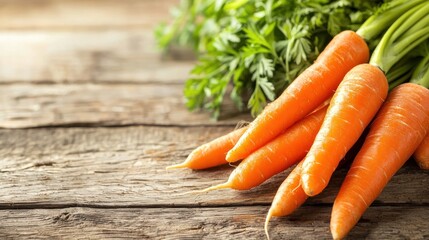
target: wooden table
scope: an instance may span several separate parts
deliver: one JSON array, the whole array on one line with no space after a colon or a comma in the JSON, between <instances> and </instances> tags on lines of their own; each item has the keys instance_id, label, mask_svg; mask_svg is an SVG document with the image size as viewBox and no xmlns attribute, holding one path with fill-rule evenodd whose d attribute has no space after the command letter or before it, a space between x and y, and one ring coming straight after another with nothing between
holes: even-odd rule
<instances>
[{"instance_id":1,"label":"wooden table","mask_svg":"<svg viewBox=\"0 0 429 240\"><path fill-rule=\"evenodd\" d=\"M168 10L177 0L142 1L136 0L46 0L28 1L2 0L0 5L0 128L0 178L0 239L48 238L53 239L102 239L121 238L156 239L264 239L263 222L275 191L288 172L280 174L254 190L243 192L224 190L203 194L182 194L187 191L200 189L225 181L232 168L227 166L205 171L176 170L166 171L166 166L183 161L193 148L233 129L239 119L249 120L249 115L236 115L227 104L225 117L219 122L210 121L208 113L188 113L183 104L182 86L193 63L181 54L170 54L168 59L156 50L151 28L162 20L168 20ZM360 238L377 239L429 239L429 173L420 170L410 161L393 179L349 235L350 239ZM332 201L347 170L343 167L335 175L328 189L319 196L311 199L290 217L272 220L270 232L273 239L313 239L330 238L329 223Z\"/></svg>"}]
</instances>

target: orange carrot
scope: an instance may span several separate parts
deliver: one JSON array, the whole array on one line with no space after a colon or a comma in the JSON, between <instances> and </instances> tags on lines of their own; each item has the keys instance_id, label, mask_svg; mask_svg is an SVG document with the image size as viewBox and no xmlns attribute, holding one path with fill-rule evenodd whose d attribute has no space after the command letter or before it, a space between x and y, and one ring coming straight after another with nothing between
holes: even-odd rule
<instances>
[{"instance_id":1,"label":"orange carrot","mask_svg":"<svg viewBox=\"0 0 429 240\"><path fill-rule=\"evenodd\" d=\"M308 68L294 80L286 90L277 99L267 106L261 114L250 124L249 128L234 147L228 153L226 158L228 162L233 162L244 158L273 139L296 122L304 117L331 96L347 72L352 68L357 65L368 61L369 55L369 51L368 47L363 39L353 31L344 31L335 36L319 56L313 65Z\"/></svg>"},{"instance_id":2,"label":"orange carrot","mask_svg":"<svg viewBox=\"0 0 429 240\"><path fill-rule=\"evenodd\" d=\"M225 159L227 153L236 143L246 130L247 126L228 133L230 134L225 135L205 144L204 144L192 151L184 162L176 165L168 166L167 169L186 168L190 168L196 170L200 169L204 169L221 165L228 163Z\"/></svg>"},{"instance_id":3,"label":"orange carrot","mask_svg":"<svg viewBox=\"0 0 429 240\"><path fill-rule=\"evenodd\" d=\"M428 134L423 141L419 146L413 155L415 160L421 169L428 170L429 170L429 134Z\"/></svg>"},{"instance_id":4,"label":"orange carrot","mask_svg":"<svg viewBox=\"0 0 429 240\"><path fill-rule=\"evenodd\" d=\"M302 186L307 195L312 196L319 194L327 185L332 175L341 160L359 138L378 110L387 96L388 88L387 80L383 72L378 68L369 64L362 64L355 67L347 73L331 100L326 116L313 144L304 160L301 176L301 180Z\"/></svg>"},{"instance_id":5,"label":"orange carrot","mask_svg":"<svg viewBox=\"0 0 429 240\"><path fill-rule=\"evenodd\" d=\"M226 188L230 188L238 190L247 190L259 185L274 175L288 168L303 158L307 152L311 145L322 123L328 106L326 106L309 115L294 125L281 135L263 147L259 149L242 161L239 165L231 174L227 182L207 188L199 192L202 192Z\"/></svg>"},{"instance_id":6,"label":"orange carrot","mask_svg":"<svg viewBox=\"0 0 429 240\"><path fill-rule=\"evenodd\" d=\"M268 239L269 239L268 228L268 224L270 220L273 216L278 217L285 216L290 214L304 203L308 197L303 190L300 184L300 177L301 169L303 161L301 161L288 176L283 182L280 186L274 198L271 206L268 212L265 223L265 232Z\"/></svg>"},{"instance_id":7,"label":"orange carrot","mask_svg":"<svg viewBox=\"0 0 429 240\"><path fill-rule=\"evenodd\" d=\"M372 124L368 135L365 140L364 144L354 160L335 200L333 207L330 226L332 235L334 239L342 239L352 228L358 221L364 212L378 196L391 178L411 156L427 134L429 130L429 90L416 84L411 83L407 83L399 86L392 91Z\"/></svg>"}]
</instances>

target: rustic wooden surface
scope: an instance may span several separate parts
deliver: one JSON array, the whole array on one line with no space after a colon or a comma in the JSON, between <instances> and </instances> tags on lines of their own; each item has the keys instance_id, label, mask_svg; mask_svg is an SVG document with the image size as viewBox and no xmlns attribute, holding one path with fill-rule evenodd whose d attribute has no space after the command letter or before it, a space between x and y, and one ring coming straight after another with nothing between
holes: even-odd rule
<instances>
[{"instance_id":1,"label":"rustic wooden surface","mask_svg":"<svg viewBox=\"0 0 429 240\"><path fill-rule=\"evenodd\" d=\"M244 192L225 190L202 194L183 194L187 191L200 189L225 181L233 167L228 165L204 171L178 170L165 171L166 166L183 161L192 149L205 142L232 130L239 120L250 120L249 115L237 113L229 102L225 104L225 113L219 122L211 121L208 113L189 113L184 106L182 86L194 62L186 51L173 51L166 55L157 51L152 31L157 22L169 20L168 9L180 0L123 0L0 0L0 129L0 239L107 239L120 238L155 239L264 239L263 226L264 217L277 187L288 172L282 173L253 190ZM413 162L409 162L399 171L349 235L349 239L429 239L429 171L420 171ZM347 169L346 163L334 176L332 182L324 193L311 199L292 216L273 220L269 227L272 239L329 239L329 218L332 202Z\"/></svg>"},{"instance_id":2,"label":"rustic wooden surface","mask_svg":"<svg viewBox=\"0 0 429 240\"><path fill-rule=\"evenodd\" d=\"M0 127L7 128L37 127L46 126L69 126L76 125L109 126L142 124L147 125L179 125L183 126L202 125L236 125L239 120L250 120L249 115L237 113L232 104L225 104L222 120L218 122L211 120L209 114L203 112L190 114L184 104L182 84L98 84L27 84L15 84L0 86L0 106L2 110L0 117Z\"/></svg>"},{"instance_id":3,"label":"rustic wooden surface","mask_svg":"<svg viewBox=\"0 0 429 240\"><path fill-rule=\"evenodd\" d=\"M196 208L120 208L108 209L86 208L36 209L0 210L0 238L4 239L20 237L20 239L42 236L47 239L113 239L124 238L149 239L264 239L265 235L261 229L268 206L250 206L230 207L224 206L211 208L200 207ZM398 207L381 206L370 208L349 235L349 239L428 239L427 223L429 219L429 207L404 206ZM330 234L328 230L329 225L330 207L305 206L299 209L292 217L273 220L270 225L270 231L272 239L330 239Z\"/></svg>"},{"instance_id":4,"label":"rustic wooden surface","mask_svg":"<svg viewBox=\"0 0 429 240\"><path fill-rule=\"evenodd\" d=\"M230 131L233 127L164 127L140 126L138 127L101 128L48 128L16 130L0 130L0 137L4 140L0 144L0 167L2 176L2 188L0 188L0 207L17 206L23 207L30 206L96 206L100 207L117 206L200 206L269 204L276 188L288 172L283 173L256 189L242 193L235 191L224 190L203 194L182 194L187 191L200 189L225 181L233 168L228 166L202 171L180 170L165 170L166 166L183 161L191 150L206 141ZM376 203L378 205L389 204L429 204L429 172L420 171L416 165L410 162L394 177ZM331 204L346 169L342 168L335 176L330 187L321 195L309 201L310 204ZM27 181L22 181L24 176Z\"/></svg>"},{"instance_id":5,"label":"rustic wooden surface","mask_svg":"<svg viewBox=\"0 0 429 240\"><path fill-rule=\"evenodd\" d=\"M169 20L169 9L181 0L127 0L121 1L107 0L0 0L0 67L0 83L29 82L35 83L82 82L157 82L171 83L183 82L192 66L193 62L189 60L189 54L185 55L177 51L170 54L169 59L183 59L188 60L179 62L170 60L158 50L154 37L154 29L158 23Z\"/></svg>"}]
</instances>

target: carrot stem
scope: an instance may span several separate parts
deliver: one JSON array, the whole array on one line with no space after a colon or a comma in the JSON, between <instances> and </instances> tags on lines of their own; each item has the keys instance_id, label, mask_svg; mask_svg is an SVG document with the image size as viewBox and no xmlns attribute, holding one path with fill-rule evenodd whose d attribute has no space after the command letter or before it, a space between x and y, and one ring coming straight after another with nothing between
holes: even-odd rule
<instances>
[{"instance_id":1,"label":"carrot stem","mask_svg":"<svg viewBox=\"0 0 429 240\"><path fill-rule=\"evenodd\" d=\"M427 88L429 88L429 53L427 53L427 54L420 62L415 69L411 78L411 82L416 83L423 86Z\"/></svg>"},{"instance_id":2,"label":"carrot stem","mask_svg":"<svg viewBox=\"0 0 429 240\"><path fill-rule=\"evenodd\" d=\"M398 78L394 81L389 83L389 91L393 90L394 88L407 81L410 79L412 72L409 72L404 75Z\"/></svg>"},{"instance_id":3,"label":"carrot stem","mask_svg":"<svg viewBox=\"0 0 429 240\"><path fill-rule=\"evenodd\" d=\"M398 0L386 3L386 10L380 13L374 15L367 19L356 32L358 34L368 41L371 41L380 35L389 26L397 19L407 11L413 7L417 5L426 1L426 0L411 1L407 0Z\"/></svg>"},{"instance_id":4,"label":"carrot stem","mask_svg":"<svg viewBox=\"0 0 429 240\"><path fill-rule=\"evenodd\" d=\"M398 79L402 78L402 76L412 73L412 69L419 63L419 58L415 57L405 57L398 61L392 69L388 72L386 74L389 83L394 82Z\"/></svg>"},{"instance_id":5,"label":"carrot stem","mask_svg":"<svg viewBox=\"0 0 429 240\"><path fill-rule=\"evenodd\" d=\"M419 30L413 33L408 35L402 40L396 44L392 46L393 52L397 52L398 54L396 55L394 60L390 60L393 62L389 64L394 65L392 63L396 63L399 60L407 53L428 38L429 38L429 27L425 27L425 28ZM429 16L428 19L427 24L429 24ZM390 70L390 67L388 64L389 68Z\"/></svg>"},{"instance_id":6,"label":"carrot stem","mask_svg":"<svg viewBox=\"0 0 429 240\"><path fill-rule=\"evenodd\" d=\"M413 7L396 20L389 28L383 36L379 43L372 54L370 61L370 63L379 67L385 72L388 72L393 65L419 44L429 38L429 16L429 2L425 2Z\"/></svg>"}]
</instances>

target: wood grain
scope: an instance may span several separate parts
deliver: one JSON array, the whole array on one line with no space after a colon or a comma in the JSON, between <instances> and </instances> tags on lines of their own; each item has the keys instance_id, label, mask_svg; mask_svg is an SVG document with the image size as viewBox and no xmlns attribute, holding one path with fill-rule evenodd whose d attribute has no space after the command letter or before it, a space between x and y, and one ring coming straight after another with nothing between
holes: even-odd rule
<instances>
[{"instance_id":1,"label":"wood grain","mask_svg":"<svg viewBox=\"0 0 429 240\"><path fill-rule=\"evenodd\" d=\"M141 28L134 29L100 30L33 31L35 30L0 31L0 83L15 83L20 82L43 83L137 83L183 83L189 76L189 72L194 65L189 52L174 51L169 54L176 59L186 59L190 61L175 61L166 59L158 48L154 36L153 29Z\"/></svg>"},{"instance_id":2,"label":"wood grain","mask_svg":"<svg viewBox=\"0 0 429 240\"><path fill-rule=\"evenodd\" d=\"M0 189L0 208L90 206L97 207L103 206L118 207L136 206L141 207L165 207L180 206L185 207L208 206L238 206L269 205L278 186L285 177L287 172L281 174L255 189L243 192L224 190L203 194L183 194L188 191L201 189L225 181L233 168L227 166L204 171L177 170L165 171L166 166L183 161L192 149L205 142L232 130L232 127L141 127L120 128L65 128L14 130L0 130L0 174L2 185ZM429 172L421 170L412 162L396 174L374 205L395 204L429 204ZM311 199L307 204L314 205L332 203L347 169L343 167L334 177L329 187L323 194Z\"/></svg>"},{"instance_id":3,"label":"wood grain","mask_svg":"<svg viewBox=\"0 0 429 240\"><path fill-rule=\"evenodd\" d=\"M237 114L230 102L226 102L221 122L211 122L207 113L190 113L185 109L182 90L183 83L195 62L189 51L175 50L166 55L157 50L152 29L160 22L172 20L168 10L180 0L0 0L0 128L34 128L16 130L0 129L0 239L113 239L122 238L147 239L264 239L263 221L276 189L289 172L282 173L253 190L242 192L227 190L202 194L184 194L188 191L197 190L225 181L233 168L227 165L204 171L177 170L165 171L166 166L183 161L192 150L201 144L231 131L239 120L250 120L249 116ZM429 171L420 171L414 162L409 162L399 171L349 235L349 239L429 239ZM346 163L335 174L330 185L322 194L310 199L290 217L273 220L269 228L273 239L330 239L328 226L332 203L347 169Z\"/></svg>"},{"instance_id":4,"label":"wood grain","mask_svg":"<svg viewBox=\"0 0 429 240\"><path fill-rule=\"evenodd\" d=\"M12 85L5 85L0 87L0 127L7 128L15 128L49 126L92 125L103 126L135 124L176 125L188 126L197 125L236 125L239 120L250 120L249 115L238 114L234 106L230 103L226 103L221 121L216 122L210 119L210 114L206 112L190 113L185 106L183 96L183 88L181 84L174 85L152 84L137 85L131 84L59 84L55 85L43 84L38 85L26 84L16 84Z\"/></svg>"},{"instance_id":5,"label":"wood grain","mask_svg":"<svg viewBox=\"0 0 429 240\"><path fill-rule=\"evenodd\" d=\"M35 83L94 82L128 82L143 83L148 82L183 83L194 64L194 57L191 51L174 48L170 50L169 54L163 54L157 46L154 35L155 27L162 22L171 20L170 9L178 4L180 0L162 0L156 1L126 0L122 1L110 0L34 0L30 1L22 0L15 1L0 0L0 83L31 82ZM186 61L172 61L172 59L181 60Z\"/></svg>"},{"instance_id":6,"label":"wood grain","mask_svg":"<svg viewBox=\"0 0 429 240\"><path fill-rule=\"evenodd\" d=\"M121 238L144 239L265 239L263 228L263 222L268 207L256 206L252 207L204 208L189 209L177 208L161 209L157 208L141 209L98 209L78 208L23 210L0 210L0 238L5 239L53 239L114 239ZM375 207L369 209L358 224L349 234L348 239L427 239L429 235L427 224L429 220L429 207ZM303 207L291 216L279 219L273 219L270 225L270 234L272 239L330 239L329 227L330 207Z\"/></svg>"},{"instance_id":7,"label":"wood grain","mask_svg":"<svg viewBox=\"0 0 429 240\"><path fill-rule=\"evenodd\" d=\"M152 27L160 22L171 19L170 10L173 6L177 6L180 0L158 0L154 1L148 0L123 0L119 1L115 0L0 0L0 29L40 29L65 28L124 27L135 26Z\"/></svg>"}]
</instances>

